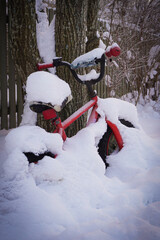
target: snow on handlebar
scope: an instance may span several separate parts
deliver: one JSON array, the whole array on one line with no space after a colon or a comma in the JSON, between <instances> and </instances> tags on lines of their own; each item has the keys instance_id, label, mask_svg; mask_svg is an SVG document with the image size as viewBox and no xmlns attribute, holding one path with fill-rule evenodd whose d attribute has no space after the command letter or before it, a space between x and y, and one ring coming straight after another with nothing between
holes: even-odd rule
<instances>
[{"instance_id":1,"label":"snow on handlebar","mask_svg":"<svg viewBox=\"0 0 160 240\"><path fill-rule=\"evenodd\" d=\"M90 67L95 65L100 61L98 61L102 56L105 53L106 56L110 58L112 56L116 57L120 55L120 47L115 43L108 47L107 46L106 52L104 49L100 48L93 49L93 50L82 55L76 58L71 64L71 68L74 69L85 67Z\"/></svg>"},{"instance_id":2,"label":"snow on handlebar","mask_svg":"<svg viewBox=\"0 0 160 240\"><path fill-rule=\"evenodd\" d=\"M84 54L76 58L71 64L71 68L74 69L85 67L88 67L93 66L97 64L96 60L101 58L101 57L105 52L105 50L101 48L96 48L91 51Z\"/></svg>"},{"instance_id":3,"label":"snow on handlebar","mask_svg":"<svg viewBox=\"0 0 160 240\"><path fill-rule=\"evenodd\" d=\"M108 58L109 58L113 56L115 57L119 56L121 51L120 48L117 43L113 43L110 47L109 45L106 50L102 49L103 48L99 48L93 49L93 50L78 57L70 64L68 63L70 66L70 68L74 70L75 69L85 67L90 67L95 65L99 62L98 59L100 59L104 53ZM37 65L37 69L40 70L41 70L58 66L62 65L59 63L63 60L60 58L55 58L54 60L53 58L53 63L44 63L42 64L38 63Z\"/></svg>"}]
</instances>

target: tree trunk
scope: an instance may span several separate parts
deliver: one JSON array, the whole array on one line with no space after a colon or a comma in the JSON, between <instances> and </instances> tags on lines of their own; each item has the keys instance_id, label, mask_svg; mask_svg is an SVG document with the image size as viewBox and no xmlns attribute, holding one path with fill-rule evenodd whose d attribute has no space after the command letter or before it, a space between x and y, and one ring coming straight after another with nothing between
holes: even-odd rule
<instances>
[{"instance_id":1,"label":"tree trunk","mask_svg":"<svg viewBox=\"0 0 160 240\"><path fill-rule=\"evenodd\" d=\"M65 61L71 62L77 57L85 53L86 47L85 40L86 42L87 18L87 5L88 1L70 0L58 0L56 3L56 16L55 29L56 51L56 56L60 56ZM68 82L72 90L73 100L63 109L62 118L66 118L74 112L83 105L87 98L87 94L86 87L78 83L73 77L67 68L63 67L59 67L57 71L58 76L67 82ZM78 130L84 126L85 117L83 116L77 121L71 125L67 132L67 135L71 136L75 134Z\"/></svg>"},{"instance_id":2,"label":"tree trunk","mask_svg":"<svg viewBox=\"0 0 160 240\"><path fill-rule=\"evenodd\" d=\"M37 47L36 34L36 19L35 4L35 0L30 1L22 0L9 0L9 13L10 29L10 33L11 33L9 37L10 43L10 47L13 59L15 64L16 72L18 76L21 80L24 85L25 83L28 75L33 72L37 70L36 65L37 63L40 59Z\"/></svg>"},{"instance_id":3,"label":"tree trunk","mask_svg":"<svg viewBox=\"0 0 160 240\"><path fill-rule=\"evenodd\" d=\"M98 21L98 16L99 0L88 0L88 6L87 23L87 39L86 48L86 52L88 52L99 46L99 38L97 37Z\"/></svg>"}]
</instances>

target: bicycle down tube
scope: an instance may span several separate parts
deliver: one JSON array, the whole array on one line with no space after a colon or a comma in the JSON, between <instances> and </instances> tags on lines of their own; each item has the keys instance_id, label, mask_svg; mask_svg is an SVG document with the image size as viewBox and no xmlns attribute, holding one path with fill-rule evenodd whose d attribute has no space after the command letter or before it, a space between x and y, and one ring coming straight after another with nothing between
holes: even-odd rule
<instances>
[{"instance_id":1,"label":"bicycle down tube","mask_svg":"<svg viewBox=\"0 0 160 240\"><path fill-rule=\"evenodd\" d=\"M92 107L97 103L97 96L95 97L79 109L75 112L69 117L65 120L62 122L62 125L65 130L69 125L70 125L82 115L88 110Z\"/></svg>"},{"instance_id":2,"label":"bicycle down tube","mask_svg":"<svg viewBox=\"0 0 160 240\"><path fill-rule=\"evenodd\" d=\"M72 115L62 122L61 123L61 119L59 118L55 121L56 129L54 132L59 133L64 141L65 141L67 137L65 131L66 128L68 127L81 116L91 108L93 107L93 109L91 115L89 119L93 119L89 121L91 124L91 121L96 123L98 115L96 111L97 107L97 96L96 96L75 112Z\"/></svg>"}]
</instances>

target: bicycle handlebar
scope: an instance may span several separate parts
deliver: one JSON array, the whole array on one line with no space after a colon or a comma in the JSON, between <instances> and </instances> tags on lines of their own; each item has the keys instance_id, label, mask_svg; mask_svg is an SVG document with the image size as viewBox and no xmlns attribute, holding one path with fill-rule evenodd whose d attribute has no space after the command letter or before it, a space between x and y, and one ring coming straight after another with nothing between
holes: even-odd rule
<instances>
[{"instance_id":1,"label":"bicycle handlebar","mask_svg":"<svg viewBox=\"0 0 160 240\"><path fill-rule=\"evenodd\" d=\"M37 66L37 68L39 71L42 70L54 67L53 63L50 63L46 64L48 63L44 63L42 64L38 63Z\"/></svg>"},{"instance_id":2,"label":"bicycle handlebar","mask_svg":"<svg viewBox=\"0 0 160 240\"><path fill-rule=\"evenodd\" d=\"M82 81L79 76L76 72L72 67L70 63L68 62L62 61L62 58L60 57L53 59L53 62L51 63L37 64L37 69L39 70L43 70L49 68L63 66L67 66L76 80L80 83L82 84L86 84L91 83L89 84L94 84L98 82L103 78L105 69L105 57L106 55L109 59L112 56L116 57L119 56L120 52L120 47L119 49L118 45L114 45L109 48L107 48L106 52L103 53L105 54L102 54L101 58L96 58L94 59L94 63L96 64L100 63L100 72L99 76L95 79L92 79L88 81Z\"/></svg>"},{"instance_id":3,"label":"bicycle handlebar","mask_svg":"<svg viewBox=\"0 0 160 240\"><path fill-rule=\"evenodd\" d=\"M88 81L82 81L74 69L71 68L71 64L67 62L63 61L62 62L62 58L57 58L53 59L53 63L51 63L37 64L37 69L39 70L43 70L49 68L63 66L67 66L71 72L74 77L79 83L86 84L86 82L91 82L89 83L94 84L98 82L102 79L104 75L105 63L105 55L103 54L101 58L95 60L95 61L97 65L100 61L100 64L101 68L99 77L96 79Z\"/></svg>"}]
</instances>

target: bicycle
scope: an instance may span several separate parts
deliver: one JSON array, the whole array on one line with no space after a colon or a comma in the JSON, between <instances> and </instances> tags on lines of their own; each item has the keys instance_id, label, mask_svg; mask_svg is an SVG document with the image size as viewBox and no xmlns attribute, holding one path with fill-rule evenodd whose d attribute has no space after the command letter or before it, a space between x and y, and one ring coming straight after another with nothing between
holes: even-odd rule
<instances>
[{"instance_id":1,"label":"bicycle","mask_svg":"<svg viewBox=\"0 0 160 240\"><path fill-rule=\"evenodd\" d=\"M61 104L53 104L45 101L36 101L35 97L32 101L29 102L30 109L34 112L38 113L42 113L45 120L50 120L55 127L54 133L59 133L64 142L67 138L65 130L68 127L81 116L90 109L91 111L86 126L96 123L101 116L97 111L98 105L98 98L97 94L95 90L93 90L92 86L102 80L105 71L105 67L106 57L110 58L112 56L117 57L120 53L120 48L115 44L114 44L105 51L102 49L95 49L77 58L71 63L63 61L62 62L62 58L55 58L52 63L45 63L37 65L39 71L50 68L62 66L68 67L75 79L77 81L81 84L85 84L88 90L91 100L83 106L62 122L58 114L63 108L71 99L70 94L62 99ZM107 124L107 129L97 145L98 152L105 164L106 169L109 165L106 158L111 152L115 150L115 146L114 145L118 146L120 151L123 147L123 141L122 137L118 128L115 124L108 120L106 115L105 120ZM76 69L84 67L89 67L94 66L100 64L100 73L93 76L90 73L85 75L85 77L77 74ZM42 159L46 155L50 156L54 158L57 157L52 153L46 152L37 156L30 152L23 153L27 156L29 163L38 161ZM128 127L135 127L131 122L121 118L118 120L124 125ZM111 136L114 136L114 144L111 137ZM112 145L112 150L110 152L110 145Z\"/></svg>"}]
</instances>

